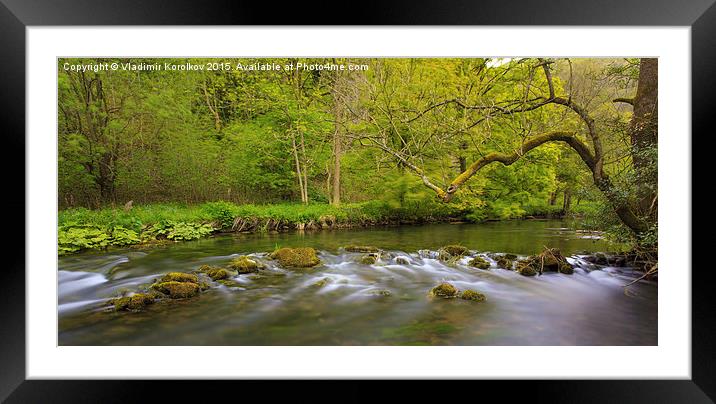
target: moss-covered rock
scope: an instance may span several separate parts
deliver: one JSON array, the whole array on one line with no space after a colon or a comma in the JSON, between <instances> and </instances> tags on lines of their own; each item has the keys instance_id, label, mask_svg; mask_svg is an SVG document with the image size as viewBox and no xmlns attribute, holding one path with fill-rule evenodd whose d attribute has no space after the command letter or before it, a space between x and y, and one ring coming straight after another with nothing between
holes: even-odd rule
<instances>
[{"instance_id":1,"label":"moss-covered rock","mask_svg":"<svg viewBox=\"0 0 716 404\"><path fill-rule=\"evenodd\" d=\"M316 288L321 288L331 282L330 278L323 278L318 281L310 285L313 287Z\"/></svg>"},{"instance_id":2,"label":"moss-covered rock","mask_svg":"<svg viewBox=\"0 0 716 404\"><path fill-rule=\"evenodd\" d=\"M465 255L469 252L468 248L461 245L448 245L441 248L438 252L438 259L445 261L452 261Z\"/></svg>"},{"instance_id":3,"label":"moss-covered rock","mask_svg":"<svg viewBox=\"0 0 716 404\"><path fill-rule=\"evenodd\" d=\"M496 263L498 267L511 270L513 267L513 260L509 259L506 255L502 256L498 256L496 259Z\"/></svg>"},{"instance_id":4,"label":"moss-covered rock","mask_svg":"<svg viewBox=\"0 0 716 404\"><path fill-rule=\"evenodd\" d=\"M561 253L557 248L548 248L538 255L530 257L524 260L518 261L516 267L517 271L526 276L533 276L538 273L549 272L557 272L565 274L573 274L573 267Z\"/></svg>"},{"instance_id":5,"label":"moss-covered rock","mask_svg":"<svg viewBox=\"0 0 716 404\"><path fill-rule=\"evenodd\" d=\"M469 265L476 268L483 269L489 269L490 265L488 261L481 257L475 257L469 261Z\"/></svg>"},{"instance_id":6,"label":"moss-covered rock","mask_svg":"<svg viewBox=\"0 0 716 404\"><path fill-rule=\"evenodd\" d=\"M400 256L395 258L395 263L401 265L409 265L410 263L409 259L406 257Z\"/></svg>"},{"instance_id":7,"label":"moss-covered rock","mask_svg":"<svg viewBox=\"0 0 716 404\"><path fill-rule=\"evenodd\" d=\"M454 286L449 283L444 282L436 286L431 289L429 295L435 297L450 298L457 297L458 291Z\"/></svg>"},{"instance_id":8,"label":"moss-covered rock","mask_svg":"<svg viewBox=\"0 0 716 404\"><path fill-rule=\"evenodd\" d=\"M465 300L468 300L481 302L486 300L486 296L482 293L472 290L468 289L468 290L463 291L460 297Z\"/></svg>"},{"instance_id":9,"label":"moss-covered rock","mask_svg":"<svg viewBox=\"0 0 716 404\"><path fill-rule=\"evenodd\" d=\"M186 298L194 296L198 294L200 290L198 283L182 282L170 281L168 282L160 282L152 285L152 289L156 290L172 298Z\"/></svg>"},{"instance_id":10,"label":"moss-covered rock","mask_svg":"<svg viewBox=\"0 0 716 404\"><path fill-rule=\"evenodd\" d=\"M380 251L381 250L376 247L372 246L363 246L351 245L344 247L344 249L349 252L366 253L376 253Z\"/></svg>"},{"instance_id":11,"label":"moss-covered rock","mask_svg":"<svg viewBox=\"0 0 716 404\"><path fill-rule=\"evenodd\" d=\"M540 254L539 257L543 264L546 270L548 268L557 268L561 262L557 256L561 257L559 250L555 249L547 249Z\"/></svg>"},{"instance_id":12,"label":"moss-covered rock","mask_svg":"<svg viewBox=\"0 0 716 404\"><path fill-rule=\"evenodd\" d=\"M307 268L319 265L321 262L316 253L315 249L308 247L303 248L282 248L271 253L270 257L279 261L279 263L282 267L291 268Z\"/></svg>"},{"instance_id":13,"label":"moss-covered rock","mask_svg":"<svg viewBox=\"0 0 716 404\"><path fill-rule=\"evenodd\" d=\"M534 276L538 273L538 269L534 268L534 260L522 260L517 262L516 267L517 272L524 276Z\"/></svg>"},{"instance_id":14,"label":"moss-covered rock","mask_svg":"<svg viewBox=\"0 0 716 404\"><path fill-rule=\"evenodd\" d=\"M187 273L177 272L171 272L164 275L160 280L160 282L172 282L170 281L179 282L185 282L198 283L198 278L196 275Z\"/></svg>"},{"instance_id":15,"label":"moss-covered rock","mask_svg":"<svg viewBox=\"0 0 716 404\"><path fill-rule=\"evenodd\" d=\"M518 257L517 255L509 253L505 253L507 254L503 254L502 256L507 259L513 261L517 259Z\"/></svg>"},{"instance_id":16,"label":"moss-covered rock","mask_svg":"<svg viewBox=\"0 0 716 404\"><path fill-rule=\"evenodd\" d=\"M140 310L146 306L154 302L154 296L150 294L138 293L132 295L113 299L108 302L109 304L114 306L114 311L120 311L124 310L135 311Z\"/></svg>"},{"instance_id":17,"label":"moss-covered rock","mask_svg":"<svg viewBox=\"0 0 716 404\"><path fill-rule=\"evenodd\" d=\"M569 264L560 263L558 271L561 273L566 274L572 274L575 272L574 271L573 267Z\"/></svg>"},{"instance_id":18,"label":"moss-covered rock","mask_svg":"<svg viewBox=\"0 0 716 404\"><path fill-rule=\"evenodd\" d=\"M376 263L378 259L379 258L377 254L368 254L361 256L358 261L363 264L366 265L372 265Z\"/></svg>"},{"instance_id":19,"label":"moss-covered rock","mask_svg":"<svg viewBox=\"0 0 716 404\"><path fill-rule=\"evenodd\" d=\"M264 267L257 261L247 256L240 256L232 260L228 266L230 268L237 271L239 274L243 274L257 272Z\"/></svg>"},{"instance_id":20,"label":"moss-covered rock","mask_svg":"<svg viewBox=\"0 0 716 404\"><path fill-rule=\"evenodd\" d=\"M558 272L566 274L573 274L573 267L561 253L557 248L547 248L539 255L533 258L534 264L532 265L536 267L539 265L538 270L545 272Z\"/></svg>"},{"instance_id":21,"label":"moss-covered rock","mask_svg":"<svg viewBox=\"0 0 716 404\"><path fill-rule=\"evenodd\" d=\"M227 279L238 274L238 272L233 270L216 266L202 265L199 270L213 280L216 281Z\"/></svg>"},{"instance_id":22,"label":"moss-covered rock","mask_svg":"<svg viewBox=\"0 0 716 404\"><path fill-rule=\"evenodd\" d=\"M233 274L231 272L224 268L210 268L206 273L212 280L216 281L230 278Z\"/></svg>"},{"instance_id":23,"label":"moss-covered rock","mask_svg":"<svg viewBox=\"0 0 716 404\"><path fill-rule=\"evenodd\" d=\"M600 252L595 254L594 254L592 262L599 265L608 265L608 259L606 255L606 254Z\"/></svg>"}]
</instances>

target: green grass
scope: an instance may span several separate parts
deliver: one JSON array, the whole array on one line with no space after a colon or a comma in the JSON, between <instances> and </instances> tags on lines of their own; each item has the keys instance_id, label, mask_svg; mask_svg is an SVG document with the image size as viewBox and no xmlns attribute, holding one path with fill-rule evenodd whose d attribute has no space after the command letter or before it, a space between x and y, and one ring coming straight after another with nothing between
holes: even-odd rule
<instances>
[{"instance_id":1,"label":"green grass","mask_svg":"<svg viewBox=\"0 0 716 404\"><path fill-rule=\"evenodd\" d=\"M121 208L106 208L95 210L80 208L61 210L58 214L58 250L60 255L85 250L163 241L191 240L206 237L218 231L262 231L294 229L304 226L308 228L320 228L322 223L338 227L437 222L455 218L479 222L493 218L502 220L541 215L557 214L561 207L538 204L523 206L513 203L496 203L480 211L461 211L453 205L431 200L421 200L401 204L383 201L372 201L361 203L349 203L336 206L319 203L305 205L292 203L267 205L244 204L240 205L222 201L193 205L166 203L133 206L128 212ZM572 208L574 214L590 213L595 207L584 202Z\"/></svg>"},{"instance_id":2,"label":"green grass","mask_svg":"<svg viewBox=\"0 0 716 404\"><path fill-rule=\"evenodd\" d=\"M235 221L244 225L243 230L262 231L277 229L293 229L302 225L316 228L325 223L341 227L402 223L440 221L455 217L462 217L464 213L449 205L427 201L408 203L399 206L383 201L344 204L337 207L326 204L312 204L238 205L227 202L220 201L196 205L172 204L156 204L135 206L127 212L121 208L105 208L97 210L78 208L63 210L58 213L58 245L60 255L85 250L152 242L159 240L189 240L205 237L217 231L232 231Z\"/></svg>"}]
</instances>

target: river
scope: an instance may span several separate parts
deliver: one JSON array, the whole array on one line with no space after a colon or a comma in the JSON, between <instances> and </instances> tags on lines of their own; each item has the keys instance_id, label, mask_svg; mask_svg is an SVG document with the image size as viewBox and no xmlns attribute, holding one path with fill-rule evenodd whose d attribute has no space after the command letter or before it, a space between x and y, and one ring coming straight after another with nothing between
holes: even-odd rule
<instances>
[{"instance_id":1,"label":"river","mask_svg":"<svg viewBox=\"0 0 716 404\"><path fill-rule=\"evenodd\" d=\"M58 345L657 345L657 283L641 281L625 290L623 286L639 275L628 268L598 267L579 259L584 252L611 251L620 248L594 235L575 231L573 223L557 220L532 220L466 224L441 224L295 233L226 235L143 250L129 248L107 252L88 252L58 258ZM237 275L234 287L212 284L212 288L193 298L156 303L139 312L106 312L101 305L108 299L135 290L167 272L196 270L202 264L223 265L238 255L252 254L270 266L258 274ZM545 246L559 248L575 267L574 275L550 273L529 278L495 266L486 271L467 266L467 258L451 265L441 262L418 250L435 250L446 244L462 244L477 253L509 253L524 255L539 253ZM262 256L278 247L310 246L318 250L324 265L308 270L286 270ZM396 256L404 256L410 263L398 264L388 255L374 266L356 263L357 254L344 252L342 245L374 245ZM486 294L486 302L475 302L458 299L432 299L427 296L432 287L445 280L461 290L472 289Z\"/></svg>"}]
</instances>

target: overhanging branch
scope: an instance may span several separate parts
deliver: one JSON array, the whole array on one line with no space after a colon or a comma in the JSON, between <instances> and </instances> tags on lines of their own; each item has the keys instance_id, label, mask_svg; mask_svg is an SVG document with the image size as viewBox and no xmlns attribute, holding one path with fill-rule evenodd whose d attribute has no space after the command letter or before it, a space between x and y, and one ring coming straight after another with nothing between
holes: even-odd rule
<instances>
[{"instance_id":1,"label":"overhanging branch","mask_svg":"<svg viewBox=\"0 0 716 404\"><path fill-rule=\"evenodd\" d=\"M452 196L464 183L481 169L491 163L499 162L506 166L512 164L517 161L527 153L533 149L545 143L558 141L566 143L574 149L589 168L593 170L596 164L594 156L590 151L587 145L576 137L574 133L568 132L557 131L543 134L534 137L522 144L520 148L509 154L499 153L494 152L487 155L476 161L457 177L452 182L442 196L439 192L438 195L443 201L448 202Z\"/></svg>"}]
</instances>

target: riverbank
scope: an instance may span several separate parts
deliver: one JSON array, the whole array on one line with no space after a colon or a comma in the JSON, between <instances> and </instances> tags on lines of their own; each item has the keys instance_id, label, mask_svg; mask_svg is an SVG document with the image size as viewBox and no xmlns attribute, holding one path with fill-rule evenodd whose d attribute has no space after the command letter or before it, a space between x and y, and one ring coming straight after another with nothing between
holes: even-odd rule
<instances>
[{"instance_id":1,"label":"riverbank","mask_svg":"<svg viewBox=\"0 0 716 404\"><path fill-rule=\"evenodd\" d=\"M128 207L111 207L95 210L79 208L58 211L58 254L63 255L88 250L102 249L113 246L125 246L191 240L207 237L213 234L229 232L274 232L396 225L404 225L464 221L471 221L471 212L458 209L454 205L438 203L408 203L397 205L382 201L372 201L361 203L351 203L334 206L327 204L308 204L241 205L221 201L195 205L169 204L153 204ZM544 209L527 211L518 217L490 217L485 220L531 218L559 218L559 212Z\"/></svg>"},{"instance_id":2,"label":"riverbank","mask_svg":"<svg viewBox=\"0 0 716 404\"><path fill-rule=\"evenodd\" d=\"M111 246L125 246L139 244L150 244L166 241L178 241L198 239L220 232L265 232L374 226L378 225L432 223L464 219L465 213L449 205L441 204L430 205L420 204L397 206L378 201L333 206L326 204L312 204L238 205L227 202L214 202L197 205L165 204L154 204L130 207L90 210L82 208L62 210L58 214L58 253L62 255L92 249L101 249Z\"/></svg>"}]
</instances>

